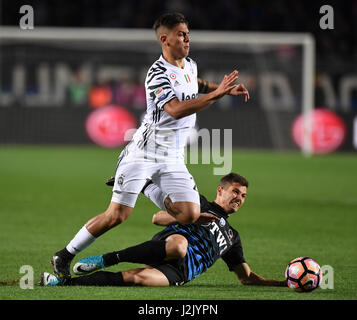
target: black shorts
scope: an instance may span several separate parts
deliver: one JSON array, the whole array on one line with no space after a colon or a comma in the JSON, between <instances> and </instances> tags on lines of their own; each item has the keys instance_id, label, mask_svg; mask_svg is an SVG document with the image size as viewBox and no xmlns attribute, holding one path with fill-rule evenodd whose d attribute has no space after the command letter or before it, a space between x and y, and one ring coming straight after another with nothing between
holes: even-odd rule
<instances>
[{"instance_id":1,"label":"black shorts","mask_svg":"<svg viewBox=\"0 0 357 320\"><path fill-rule=\"evenodd\" d=\"M170 286L177 286L185 284L187 281L187 254L184 258L178 259L169 260L159 264L153 265L149 265L162 272L167 278L169 282ZM173 234L180 234L172 230L167 230L165 229L158 233L153 236L152 240L164 240L168 237Z\"/></svg>"}]
</instances>

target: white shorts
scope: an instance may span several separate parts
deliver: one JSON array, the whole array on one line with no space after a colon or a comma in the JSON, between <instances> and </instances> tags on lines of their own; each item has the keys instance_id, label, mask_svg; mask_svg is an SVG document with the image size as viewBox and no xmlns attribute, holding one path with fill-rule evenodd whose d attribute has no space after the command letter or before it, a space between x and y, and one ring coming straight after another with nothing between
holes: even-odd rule
<instances>
[{"instance_id":1,"label":"white shorts","mask_svg":"<svg viewBox=\"0 0 357 320\"><path fill-rule=\"evenodd\" d=\"M168 195L173 203L178 202L191 202L200 204L198 189L192 176L188 171L184 163L164 163L142 162L134 161L136 162L123 161L119 163L116 172L112 199L111 201L125 205L130 207L134 207L138 196L147 181L151 180L164 192Z\"/></svg>"}]
</instances>

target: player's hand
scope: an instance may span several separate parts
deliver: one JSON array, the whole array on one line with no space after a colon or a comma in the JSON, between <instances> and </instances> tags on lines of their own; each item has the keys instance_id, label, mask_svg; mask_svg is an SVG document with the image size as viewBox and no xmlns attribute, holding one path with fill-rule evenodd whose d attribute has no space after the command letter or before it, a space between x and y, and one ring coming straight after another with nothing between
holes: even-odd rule
<instances>
[{"instance_id":1,"label":"player's hand","mask_svg":"<svg viewBox=\"0 0 357 320\"><path fill-rule=\"evenodd\" d=\"M229 92L230 95L235 96L244 95L244 101L247 102L250 98L249 92L248 91L242 83L238 83L240 84L235 85Z\"/></svg>"},{"instance_id":2,"label":"player's hand","mask_svg":"<svg viewBox=\"0 0 357 320\"><path fill-rule=\"evenodd\" d=\"M196 221L196 223L202 224L206 224L219 220L219 218L214 215L209 213L203 212L200 216Z\"/></svg>"},{"instance_id":3,"label":"player's hand","mask_svg":"<svg viewBox=\"0 0 357 320\"><path fill-rule=\"evenodd\" d=\"M225 75L223 79L217 88L213 91L214 93L215 98L218 99L229 93L236 85L234 85L234 83L238 78L238 71L236 70L231 73L232 74L226 75Z\"/></svg>"}]
</instances>

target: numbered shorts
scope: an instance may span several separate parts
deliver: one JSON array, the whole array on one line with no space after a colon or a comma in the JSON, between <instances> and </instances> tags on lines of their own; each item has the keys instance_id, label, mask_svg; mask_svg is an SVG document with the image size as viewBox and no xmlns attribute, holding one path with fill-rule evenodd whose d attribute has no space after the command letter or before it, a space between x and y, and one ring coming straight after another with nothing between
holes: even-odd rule
<instances>
[{"instance_id":1,"label":"numbered shorts","mask_svg":"<svg viewBox=\"0 0 357 320\"><path fill-rule=\"evenodd\" d=\"M200 204L198 189L192 176L188 171L184 163L165 163L121 161L117 167L113 189L113 195L111 201L125 205L130 207L134 207L139 194L148 180L152 180L162 191L168 195L173 203L178 202L191 202Z\"/></svg>"}]
</instances>

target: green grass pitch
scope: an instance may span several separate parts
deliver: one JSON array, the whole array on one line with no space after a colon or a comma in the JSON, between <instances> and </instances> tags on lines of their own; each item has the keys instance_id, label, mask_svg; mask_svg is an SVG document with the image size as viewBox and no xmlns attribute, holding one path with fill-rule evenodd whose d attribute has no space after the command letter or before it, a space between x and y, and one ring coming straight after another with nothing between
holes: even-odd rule
<instances>
[{"instance_id":1,"label":"green grass pitch","mask_svg":"<svg viewBox=\"0 0 357 320\"><path fill-rule=\"evenodd\" d=\"M107 288L85 287L65 287L43 288L37 285L42 271L52 271L49 261L53 253L66 245L87 220L105 209L111 197L111 189L104 184L104 180L114 173L118 151L92 147L1 146L0 154L0 300L65 299L114 299L127 300L148 299L152 300L211 299L278 299L356 300L357 294L357 155L340 153L326 156L317 156L307 159L296 152L283 153L279 152L237 150L233 151L233 166L232 170L246 176L250 182L247 199L243 208L230 218L230 223L240 231L246 260L253 270L264 277L283 280L286 264L295 257L310 256L321 265L331 265L334 271L334 289L318 289L311 293L296 293L288 288L242 286L221 259L204 274L182 287L153 288L137 287ZM150 201L140 196L135 209L127 221L104 235L79 255L78 259L90 255L113 251L145 241L162 228L151 224L151 216L157 209ZM201 191L210 201L214 199L218 176L213 176L213 165L187 165ZM19 269L24 265L33 266L35 285L33 289L20 289L19 282L22 276ZM122 264L109 270L123 270L135 266L131 264Z\"/></svg>"}]
</instances>

